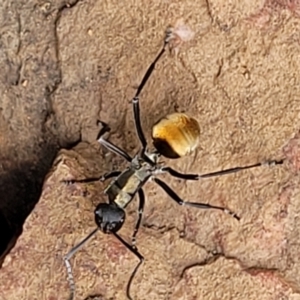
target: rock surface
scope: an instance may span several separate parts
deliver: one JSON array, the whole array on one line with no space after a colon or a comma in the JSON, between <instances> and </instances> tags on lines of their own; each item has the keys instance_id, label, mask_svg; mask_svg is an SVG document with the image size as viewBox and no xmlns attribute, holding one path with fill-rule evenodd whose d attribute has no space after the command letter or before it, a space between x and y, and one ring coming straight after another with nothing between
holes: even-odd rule
<instances>
[{"instance_id":1,"label":"rock surface","mask_svg":"<svg viewBox=\"0 0 300 300\"><path fill-rule=\"evenodd\" d=\"M141 96L141 111L143 127L150 142L151 127L160 117L175 111L184 111L197 119L201 129L200 147L192 155L176 160L165 160L169 165L183 172L204 173L276 159L285 159L284 165L261 167L221 177L189 182L162 176L184 199L228 207L242 217L239 222L222 212L179 207L152 183L147 184L145 191L147 197L143 223L137 238L138 249L145 256L145 262L133 281L131 292L134 299L209 299L291 299L300 299L299 222L300 203L299 186L300 71L299 48L300 1L233 1L227 4L222 1L127 1L122 3L107 1L58 1L19 1L17 5L5 0L1 6L1 63L0 88L2 92L0 122L1 168L1 213L6 212L0 223L20 235L20 225L15 226L21 208L21 220L32 209L42 191L41 198L24 225L23 233L12 251L6 256L0 274L0 300L52 300L68 299L69 291L66 272L62 258L74 245L95 228L93 211L97 203L106 201L103 191L105 184L65 184L65 180L80 179L98 176L112 169L123 169L126 165L121 159L105 151L95 142L98 131L97 120L102 120L111 126L110 140L134 155L140 146L135 133L130 101L144 72L161 47L165 29L169 25L187 24L191 39L171 54L164 55ZM99 233L72 258L76 287L76 299L126 299L126 285L137 259L113 237ZM127 221L120 234L129 241L136 218L137 203L133 201L127 209ZM60 151L53 165L53 160L59 148L71 146L80 142L74 149ZM10 237L3 236L1 243L5 244Z\"/></svg>"}]
</instances>

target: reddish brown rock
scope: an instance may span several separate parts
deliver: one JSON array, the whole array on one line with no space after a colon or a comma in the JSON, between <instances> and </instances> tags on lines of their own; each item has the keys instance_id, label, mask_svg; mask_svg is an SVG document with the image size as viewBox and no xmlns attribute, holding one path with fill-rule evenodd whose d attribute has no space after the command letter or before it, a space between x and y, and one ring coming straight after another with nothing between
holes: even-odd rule
<instances>
[{"instance_id":1,"label":"reddish brown rock","mask_svg":"<svg viewBox=\"0 0 300 300\"><path fill-rule=\"evenodd\" d=\"M15 11L15 27L8 22L6 28L15 28L15 40L20 33L22 47L13 53L12 63L1 80L3 115L0 141L3 153L16 157L15 164L19 164L27 153L46 165L38 178L42 196L24 225L24 230L15 247L6 258L0 273L0 300L68 299L69 290L62 258L70 249L95 227L93 211L96 204L106 199L102 192L105 187L103 183L66 185L64 180L99 176L112 168L125 168L125 162L105 151L94 141L98 133L97 118L109 124L113 128L109 139L132 154L140 147L133 126L132 108L129 102L145 70L162 45L163 33L169 23L176 27L183 20L195 35L189 42L181 44L177 55L166 54L159 63L149 83L141 95L141 114L146 136L150 139L151 127L159 118L176 110L190 114L199 121L201 132L200 148L191 156L167 162L173 167L183 172L202 173L274 159L287 158L283 166L267 166L213 179L190 182L163 177L184 199L225 206L236 212L241 218L240 222L221 212L179 207L151 182L144 188L147 198L143 224L137 238L138 248L145 257L145 262L133 281L132 292L134 299L212 299L291 299L299 299L300 284L299 239L299 220L298 135L300 124L300 95L299 24L296 1L269 7L267 24L258 27L256 15L265 5L264 0L245 3L237 1L226 4L222 1L164 1L115 3L102 1L52 2L42 4L30 1L14 10L7 5L4 9ZM138 260L112 237L100 232L71 259L77 288L76 300L92 296L96 299L125 299L126 283ZM128 207L127 221L120 233L129 241L136 216L136 201ZM58 147L71 146L80 140L84 141L73 150L61 151L41 188L41 184ZM40 150L53 148L46 162L33 152L43 139L50 142ZM14 164L6 158L7 171ZM21 148L18 156L11 150ZM36 115L28 115L30 111L39 111Z\"/></svg>"}]
</instances>

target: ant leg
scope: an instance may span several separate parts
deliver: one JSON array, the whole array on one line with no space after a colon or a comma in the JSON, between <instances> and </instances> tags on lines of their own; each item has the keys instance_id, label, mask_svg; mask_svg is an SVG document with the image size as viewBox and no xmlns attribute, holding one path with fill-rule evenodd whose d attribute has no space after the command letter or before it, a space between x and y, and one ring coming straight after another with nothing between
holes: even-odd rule
<instances>
[{"instance_id":1,"label":"ant leg","mask_svg":"<svg viewBox=\"0 0 300 300\"><path fill-rule=\"evenodd\" d=\"M136 241L136 236L138 232L141 223L144 207L145 201L145 197L144 193L142 189L141 188L138 192L139 200L138 217L138 220L135 226L134 232L132 236L132 245L135 249L136 247L135 245Z\"/></svg>"},{"instance_id":2,"label":"ant leg","mask_svg":"<svg viewBox=\"0 0 300 300\"><path fill-rule=\"evenodd\" d=\"M98 228L96 228L80 242L69 251L63 258L66 266L68 278L68 280L70 288L70 295L69 300L73 300L75 295L75 283L73 274L72 267L70 263L70 260L75 253L95 234L98 230Z\"/></svg>"},{"instance_id":3,"label":"ant leg","mask_svg":"<svg viewBox=\"0 0 300 300\"><path fill-rule=\"evenodd\" d=\"M140 84L137 89L136 93L133 99L132 100L136 130L140 141L142 145L142 154L144 154L147 144L147 142L144 134L142 129L140 117L140 115L139 96L144 87L146 83L150 77L154 69L156 64L165 51L169 42L171 35L171 31L167 30L165 39L164 40L164 44L162 49L159 53L155 59L148 68Z\"/></svg>"},{"instance_id":4,"label":"ant leg","mask_svg":"<svg viewBox=\"0 0 300 300\"><path fill-rule=\"evenodd\" d=\"M99 177L90 178L78 180L71 180L65 181L66 183L71 184L76 182L77 183L88 183L98 181L104 182L105 181L108 179L119 176L121 173L121 171L111 171L113 172L106 173L103 175Z\"/></svg>"},{"instance_id":5,"label":"ant leg","mask_svg":"<svg viewBox=\"0 0 300 300\"><path fill-rule=\"evenodd\" d=\"M103 137L105 133L110 131L110 127L105 123L101 121L97 121L104 127L100 130L100 132L97 139L98 142L112 152L122 157L129 162L133 161L132 160L132 159L128 153L127 153L122 149L110 142L103 138Z\"/></svg>"},{"instance_id":6,"label":"ant leg","mask_svg":"<svg viewBox=\"0 0 300 300\"><path fill-rule=\"evenodd\" d=\"M154 177L153 180L170 196L177 204L181 205L185 205L194 207L202 209L215 209L220 210L230 215L238 220L240 220L240 218L235 213L231 211L226 208L218 206L214 206L209 204L193 202L187 202L181 199L167 184L159 179Z\"/></svg>"},{"instance_id":7,"label":"ant leg","mask_svg":"<svg viewBox=\"0 0 300 300\"><path fill-rule=\"evenodd\" d=\"M169 173L171 176L187 180L200 180L198 179L213 177L218 176L225 175L238 172L244 170L259 167L265 165L279 165L283 164L283 160L278 160L280 161L272 160L274 161L269 161L262 163L257 163L255 164L242 167L237 167L210 173L200 175L196 174L186 174L178 172L175 170L169 167L163 167L159 170L164 173L165 172Z\"/></svg>"},{"instance_id":8,"label":"ant leg","mask_svg":"<svg viewBox=\"0 0 300 300\"><path fill-rule=\"evenodd\" d=\"M144 260L144 258L139 252L136 247L131 245L128 243L120 236L116 233L115 232L111 232L125 247L129 250L139 259L139 263L136 266L131 275L127 284L126 293L128 299L132 300L132 298L130 295L130 289L133 279Z\"/></svg>"},{"instance_id":9,"label":"ant leg","mask_svg":"<svg viewBox=\"0 0 300 300\"><path fill-rule=\"evenodd\" d=\"M98 142L104 146L109 150L114 153L122 157L129 162L133 161L132 160L132 159L128 153L127 153L123 150L117 146L106 140L101 137L98 140Z\"/></svg>"}]
</instances>

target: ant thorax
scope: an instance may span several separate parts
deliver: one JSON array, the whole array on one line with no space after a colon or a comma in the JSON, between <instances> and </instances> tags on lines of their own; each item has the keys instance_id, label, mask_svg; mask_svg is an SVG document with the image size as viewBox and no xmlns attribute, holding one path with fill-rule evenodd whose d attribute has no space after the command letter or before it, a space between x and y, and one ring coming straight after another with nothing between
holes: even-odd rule
<instances>
[{"instance_id":1,"label":"ant thorax","mask_svg":"<svg viewBox=\"0 0 300 300\"><path fill-rule=\"evenodd\" d=\"M132 159L130 163L132 168L137 170L143 167L146 167L148 165L152 170L153 166L154 166L158 164L159 156L160 158L160 153L154 150L151 150L148 149L144 150L140 150Z\"/></svg>"}]
</instances>

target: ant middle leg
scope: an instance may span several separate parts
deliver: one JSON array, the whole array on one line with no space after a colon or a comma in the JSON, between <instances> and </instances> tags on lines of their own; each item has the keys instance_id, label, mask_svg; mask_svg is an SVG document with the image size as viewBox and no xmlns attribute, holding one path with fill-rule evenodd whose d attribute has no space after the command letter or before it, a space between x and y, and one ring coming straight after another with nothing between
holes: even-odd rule
<instances>
[{"instance_id":1,"label":"ant middle leg","mask_svg":"<svg viewBox=\"0 0 300 300\"><path fill-rule=\"evenodd\" d=\"M81 183L90 183L98 181L103 182L107 180L108 179L119 176L121 173L121 171L113 171L106 173L99 177L95 177L78 180L65 180L64 182L68 183L66 184Z\"/></svg>"},{"instance_id":2,"label":"ant middle leg","mask_svg":"<svg viewBox=\"0 0 300 300\"><path fill-rule=\"evenodd\" d=\"M233 217L238 220L240 220L240 217L234 212L224 207L216 206L204 203L192 202L185 201L178 196L166 183L159 179L154 177L153 179L170 197L170 198L174 200L177 204L181 205L185 205L202 209L213 209L220 210L227 214L231 215Z\"/></svg>"}]
</instances>

